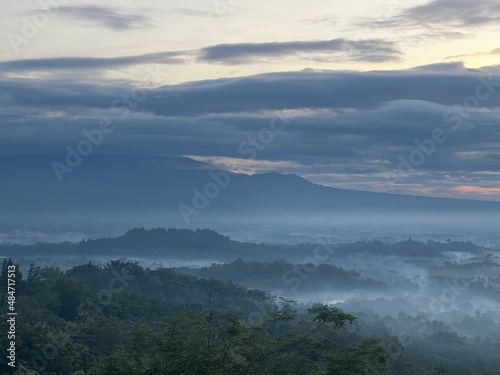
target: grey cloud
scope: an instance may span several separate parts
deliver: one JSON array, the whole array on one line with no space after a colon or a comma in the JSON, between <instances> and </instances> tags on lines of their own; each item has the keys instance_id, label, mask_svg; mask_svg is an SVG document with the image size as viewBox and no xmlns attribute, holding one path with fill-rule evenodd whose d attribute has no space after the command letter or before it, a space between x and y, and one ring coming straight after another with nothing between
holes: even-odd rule
<instances>
[{"instance_id":1,"label":"grey cloud","mask_svg":"<svg viewBox=\"0 0 500 375\"><path fill-rule=\"evenodd\" d=\"M378 40L356 41L350 41L342 39L327 41L312 41L252 44L248 43L218 45L190 51L168 51L138 55L115 57L69 57L14 60L0 62L0 68L4 71L58 71L67 70L72 71L86 69L109 69L117 67L156 63L161 64L186 64L192 62L195 55L199 63L220 63L233 64L250 63L262 58L282 58L300 53L306 53L306 58L312 60L325 59L325 54L331 54L330 58L370 62L380 62L396 60L400 57L400 53L392 43Z\"/></svg>"},{"instance_id":2,"label":"grey cloud","mask_svg":"<svg viewBox=\"0 0 500 375\"><path fill-rule=\"evenodd\" d=\"M214 12L212 11L207 10L203 9L183 8L177 8L169 10L169 13L177 14L185 16L197 17L201 17L214 16Z\"/></svg>"},{"instance_id":3,"label":"grey cloud","mask_svg":"<svg viewBox=\"0 0 500 375\"><path fill-rule=\"evenodd\" d=\"M391 29L395 32L399 33L398 38L410 41L422 41L428 39L453 39L470 37L474 35L473 31L479 27L495 25L500 21L500 3L495 0L478 0L474 1L464 0L435 0L424 4L410 7L383 20L365 20L360 23L366 28L377 28L381 27Z\"/></svg>"},{"instance_id":4,"label":"grey cloud","mask_svg":"<svg viewBox=\"0 0 500 375\"><path fill-rule=\"evenodd\" d=\"M336 117L311 115L292 118L285 131L276 135L275 140L265 149L258 153L258 160L287 161L294 169L286 171L301 174L344 174L347 181L349 175L364 175L366 183L378 180L381 185L384 181L383 173L397 169L400 155L406 157L415 148L414 139L422 140L430 136L433 126L439 122L441 115L440 107L433 108L431 116L425 112L432 105L425 103L396 103L387 104L384 109L348 112ZM174 117L170 118L138 117L122 121L115 119L117 129L106 138L106 145L97 152L124 154L151 154L223 156L238 158L248 157L238 153L238 145L249 136L254 136L262 129L268 126L272 115L253 115L237 114L229 116ZM499 163L492 156L496 151L496 146L490 142L500 129L497 125L489 128L480 125L476 130L452 134L447 142L438 147L437 153L405 180L408 184L434 179L445 172L452 175L467 175L481 171L498 171ZM74 146L82 139L81 130L97 127L99 117L85 117L84 113L74 114L61 117L32 118L11 127L8 135L0 140L0 150L29 147L30 151L63 152L66 145ZM479 150L485 153L478 156L469 156L462 154L469 151L474 152ZM340 183L325 176L325 181ZM363 177L358 177L358 184L362 186ZM500 118L497 113L492 118ZM474 117L474 121L482 119ZM429 122L433 117L435 122Z\"/></svg>"},{"instance_id":5,"label":"grey cloud","mask_svg":"<svg viewBox=\"0 0 500 375\"><path fill-rule=\"evenodd\" d=\"M199 60L207 62L218 62L230 64L244 64L253 61L280 58L301 54L329 54L331 59L338 59L345 55L348 59L360 61L394 61L400 59L401 53L392 42L377 40L352 41L344 39L332 39L334 40L316 41L299 41L264 43L252 43L222 44L204 48L200 52Z\"/></svg>"},{"instance_id":6,"label":"grey cloud","mask_svg":"<svg viewBox=\"0 0 500 375\"><path fill-rule=\"evenodd\" d=\"M462 0L436 0L429 3L411 8L403 13L402 17L415 22L421 22L427 24L442 24L463 27L487 25L497 23L500 19L500 3L495 0L478 0L474 1Z\"/></svg>"},{"instance_id":7,"label":"grey cloud","mask_svg":"<svg viewBox=\"0 0 500 375\"><path fill-rule=\"evenodd\" d=\"M320 17L303 19L302 21L307 24L317 25L319 23L327 24L329 25L338 24L339 22L339 16L335 14L333 15L328 15Z\"/></svg>"},{"instance_id":8,"label":"grey cloud","mask_svg":"<svg viewBox=\"0 0 500 375\"><path fill-rule=\"evenodd\" d=\"M143 103L142 110L161 116L196 116L213 113L224 113L253 112L286 108L290 109L353 108L361 109L378 107L382 103L398 100L408 100L425 101L447 106L462 104L467 96L474 94L477 87L480 83L479 79L488 80L487 75L475 70L466 70L460 64L441 64L415 69L399 71L351 72L327 71L309 71L265 74L247 77L201 81L157 88L152 91L148 100ZM4 87L10 102L14 104L28 105L33 107L67 105L98 107L106 106L113 97L104 100L103 92L109 93L114 86L78 84L60 80L49 80L42 83L36 80L0 80L0 88ZM492 95L490 99L479 103L483 108L494 108L500 106L500 96ZM494 75L494 84L498 85L499 77Z\"/></svg>"},{"instance_id":9,"label":"grey cloud","mask_svg":"<svg viewBox=\"0 0 500 375\"><path fill-rule=\"evenodd\" d=\"M0 62L0 68L5 71L12 71L16 72L23 71L49 71L72 70L103 69L110 69L118 67L155 63L162 64L169 64L174 65L187 63L185 59L180 53L172 52L160 52L147 54L131 56L113 57L102 58L96 57L72 57L46 58L14 60Z\"/></svg>"},{"instance_id":10,"label":"grey cloud","mask_svg":"<svg viewBox=\"0 0 500 375\"><path fill-rule=\"evenodd\" d=\"M147 103L147 108L157 114L166 116L211 113L270 110L285 108L291 109L314 108L367 108L379 105L380 103L403 99L427 101L445 105L462 104L466 97L474 94L479 82L480 73L463 69L458 70L456 64L450 64L447 71L445 66L441 66L439 72L434 65L429 70L423 69L405 71L355 72L345 72L327 71L321 72L309 71L267 74L249 77L214 80L157 89L156 96ZM491 96L490 100L481 102L481 106L492 108L500 105L500 96Z\"/></svg>"},{"instance_id":11,"label":"grey cloud","mask_svg":"<svg viewBox=\"0 0 500 375\"><path fill-rule=\"evenodd\" d=\"M104 27L112 30L119 31L137 28L143 28L151 26L147 17L141 15L123 14L109 7L90 5L84 6L61 6L57 8L61 15L71 19L85 23Z\"/></svg>"},{"instance_id":12,"label":"grey cloud","mask_svg":"<svg viewBox=\"0 0 500 375\"><path fill-rule=\"evenodd\" d=\"M445 112L475 92L481 72L468 70L456 63L401 71L368 72L310 71L268 74L241 78L205 81L148 89L147 97L127 119L120 121L118 112L110 110L112 101L131 90L125 83L119 87L103 81L99 84L71 82L63 80L0 80L0 152L64 152L66 145L76 145L82 138L81 130L97 127L101 118L112 118L117 127L97 152L124 154L130 153L145 154L192 155L246 158L238 150L239 144L268 126L277 113L290 121L285 130L276 135L272 143L258 153L257 160L276 161L276 165L292 165L295 173L311 175L327 174L347 176L354 173L359 187L371 181L383 186L385 182L383 175L398 168L401 156L406 158L417 147L415 142L430 138L434 129L440 127L446 130L448 138L404 183L436 184L431 180L443 178L444 174L484 180L484 173L500 171L496 140L500 131L500 76L494 76L497 89L490 99L482 102L479 110L470 111L467 121L473 124L453 131L443 117Z\"/></svg>"}]
</instances>

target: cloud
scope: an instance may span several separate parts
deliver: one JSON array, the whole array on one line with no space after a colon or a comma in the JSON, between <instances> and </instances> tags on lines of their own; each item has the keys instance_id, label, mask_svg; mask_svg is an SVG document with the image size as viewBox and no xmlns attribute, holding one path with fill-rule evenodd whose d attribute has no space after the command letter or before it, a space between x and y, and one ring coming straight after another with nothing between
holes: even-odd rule
<instances>
[{"instance_id":1,"label":"cloud","mask_svg":"<svg viewBox=\"0 0 500 375\"><path fill-rule=\"evenodd\" d=\"M469 110L463 125L456 130L444 115L475 93L482 80L491 80L482 71L465 69L462 65L454 63L403 70L366 72L318 71L287 72L195 82L147 89L146 98L124 119L119 119L125 108L124 102L112 109L112 103L130 94L134 85L103 80L99 82L81 82L62 79L0 79L0 153L64 153L67 145L74 146L83 139L82 130L97 128L101 119L111 119L116 126L115 130L96 151L117 154L137 154L188 155L220 165L240 165L248 172L270 170L299 174L326 185L383 191L389 190L387 176L397 170L401 163L439 128L446 131L446 141L436 146L434 152L396 187L398 192L444 195L451 193L461 197L463 193L453 189L463 186L500 187L500 159L496 140L500 131L500 75L493 76L491 82L494 91L488 99L480 101L480 108ZM281 118L287 120L285 128L273 135L273 140L258 151L253 161L246 152L251 146L249 141Z\"/></svg>"},{"instance_id":2,"label":"cloud","mask_svg":"<svg viewBox=\"0 0 500 375\"><path fill-rule=\"evenodd\" d=\"M171 9L167 12L177 14L184 16L199 17L205 17L212 16L216 15L214 11L211 11L204 9L180 8L174 8L176 9Z\"/></svg>"},{"instance_id":3,"label":"cloud","mask_svg":"<svg viewBox=\"0 0 500 375\"><path fill-rule=\"evenodd\" d=\"M483 52L477 52L469 54L465 54L449 56L444 59L448 60L463 59L469 57L478 57L489 56L500 55L500 48L497 48L490 51Z\"/></svg>"},{"instance_id":4,"label":"cloud","mask_svg":"<svg viewBox=\"0 0 500 375\"><path fill-rule=\"evenodd\" d=\"M196 55L198 63L250 64L262 59L283 58L296 56L302 53L304 58L311 60L330 59L338 60L340 59L369 62L393 61L399 59L400 53L392 43L378 40L359 41L355 42L342 39L327 41L312 41L254 44L248 43L216 45L197 50L185 51L168 51L129 56L107 57L62 57L29 59L4 61L0 62L0 68L3 72L38 71L89 70L93 69L98 70L145 64L170 64L175 65L193 63Z\"/></svg>"},{"instance_id":5,"label":"cloud","mask_svg":"<svg viewBox=\"0 0 500 375\"><path fill-rule=\"evenodd\" d=\"M461 104L468 95L473 94L479 83L480 71L464 69L461 65L455 63L435 65L416 69L397 71L354 72L334 71L311 71L274 73L243 77L209 80L162 87L155 90L154 95L144 104L148 110L163 116L195 116L200 114L250 112L270 110L280 108L297 109L344 108L367 108L397 100L413 100L448 105ZM35 79L15 80L6 79L1 82L11 100L36 107L40 105L56 105L60 103L71 103L82 106L92 103L108 86L97 83L75 83L56 79L41 81ZM490 99L479 104L486 108L494 108L500 104L500 98L493 94ZM36 101L30 101L34 93L40 94Z\"/></svg>"},{"instance_id":6,"label":"cloud","mask_svg":"<svg viewBox=\"0 0 500 375\"><path fill-rule=\"evenodd\" d=\"M319 57L335 60L341 58L358 61L373 62L395 61L400 59L401 53L392 42L377 40L352 41L344 39L332 39L334 40L316 41L299 41L264 43L252 43L222 44L204 48L200 50L199 61L210 62L218 62L228 64L246 64L250 62L277 59L281 59L284 57L302 55L314 60Z\"/></svg>"},{"instance_id":7,"label":"cloud","mask_svg":"<svg viewBox=\"0 0 500 375\"><path fill-rule=\"evenodd\" d=\"M474 36L474 32L477 28L496 25L500 20L500 3L495 0L479 0L475 1L461 0L435 0L424 4L410 7L382 20L365 20L360 23L366 28L386 28L398 33L398 39L405 39L409 42L431 39L436 40L465 38Z\"/></svg>"},{"instance_id":8,"label":"cloud","mask_svg":"<svg viewBox=\"0 0 500 375\"><path fill-rule=\"evenodd\" d=\"M183 84L157 90L155 98L148 102L148 107L156 114L166 116L211 113L253 111L261 111L285 108L289 109L352 108L368 108L387 102L403 99L438 103L444 105L452 105L463 102L467 95L473 94L479 83L478 79L479 73L474 71L457 70L457 64L450 64L447 71L445 66L441 66L441 71L436 71L435 65L427 69L400 71L366 72L310 71L265 74L248 77L203 81L196 83ZM481 106L491 108L500 105L500 97L492 96L490 100L482 102ZM164 106L165 100L170 104Z\"/></svg>"},{"instance_id":9,"label":"cloud","mask_svg":"<svg viewBox=\"0 0 500 375\"><path fill-rule=\"evenodd\" d=\"M463 28L466 27L474 27L494 24L500 21L500 3L495 0L478 0L474 1L462 0L434 0L429 3L413 7L403 12L401 16L410 22L417 22L425 24L433 24L454 26Z\"/></svg>"},{"instance_id":10,"label":"cloud","mask_svg":"<svg viewBox=\"0 0 500 375\"><path fill-rule=\"evenodd\" d=\"M144 64L166 64L177 65L186 63L185 57L181 53L173 52L159 52L147 54L116 57L65 57L43 58L28 59L4 61L0 62L0 67L4 72L9 71L13 72L28 71L54 71L69 70L71 71L111 69L119 67L130 66Z\"/></svg>"},{"instance_id":11,"label":"cloud","mask_svg":"<svg viewBox=\"0 0 500 375\"><path fill-rule=\"evenodd\" d=\"M243 77L210 80L187 83L156 88L143 104L142 109L163 117L178 116L196 116L210 114L263 112L286 108L290 110L347 109L376 109L386 111L388 107L383 104L398 101L401 105L422 111L432 104L446 106L462 104L468 95L473 95L480 82L481 72L476 70L467 70L457 63L435 65L406 70L363 72L333 71L311 71L274 73ZM96 102L105 106L113 98L112 93L113 85L71 82L56 79L43 81L35 80L6 79L0 82L11 103L34 107L43 106L57 106L61 104L93 107ZM489 99L480 103L481 107L492 109L500 106L500 97L492 94ZM493 79L496 83L500 79L494 75ZM101 96L105 93L109 96L107 100ZM483 80L490 80L483 74Z\"/></svg>"},{"instance_id":12,"label":"cloud","mask_svg":"<svg viewBox=\"0 0 500 375\"><path fill-rule=\"evenodd\" d=\"M336 14L332 14L330 15L326 15L321 17L307 18L302 20L302 22L307 23L305 24L317 25L320 23L330 25L336 25L339 23L339 19L340 17Z\"/></svg>"},{"instance_id":13,"label":"cloud","mask_svg":"<svg viewBox=\"0 0 500 375\"><path fill-rule=\"evenodd\" d=\"M188 158L215 166L217 168L241 174L250 174L263 173L271 171L276 172L281 172L299 170L303 169L304 165L297 163L288 161L276 160L271 161L269 160L257 160L245 158L237 158L214 156L186 155L184 156Z\"/></svg>"},{"instance_id":14,"label":"cloud","mask_svg":"<svg viewBox=\"0 0 500 375\"><path fill-rule=\"evenodd\" d=\"M462 185L455 188L453 189L456 191L460 193L484 194L490 195L491 194L500 194L500 188L496 187L488 187L470 186Z\"/></svg>"},{"instance_id":15,"label":"cloud","mask_svg":"<svg viewBox=\"0 0 500 375\"><path fill-rule=\"evenodd\" d=\"M138 28L146 28L151 26L147 17L140 15L133 15L120 13L109 7L90 5L85 6L62 6L58 7L58 13L67 18L78 21L84 25L88 25L104 27L116 31L120 31Z\"/></svg>"}]
</instances>

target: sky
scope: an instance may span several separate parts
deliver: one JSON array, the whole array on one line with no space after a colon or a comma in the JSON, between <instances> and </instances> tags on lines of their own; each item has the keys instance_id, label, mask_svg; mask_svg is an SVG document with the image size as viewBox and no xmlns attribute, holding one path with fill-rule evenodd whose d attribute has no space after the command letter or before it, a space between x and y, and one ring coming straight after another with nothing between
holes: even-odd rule
<instances>
[{"instance_id":1,"label":"sky","mask_svg":"<svg viewBox=\"0 0 500 375\"><path fill-rule=\"evenodd\" d=\"M96 134L103 122L113 121L112 130L106 132L93 149L94 153L185 156L236 172L250 174L271 171L296 174L320 184L351 189L434 196L500 200L500 46L498 42L500 3L493 0L447 0L419 1L353 0L348 2L287 0L276 2L258 0L114 1L103 2L60 0L4 3L0 19L0 156L24 154L65 154L68 146L76 149L86 134Z\"/></svg>"}]
</instances>

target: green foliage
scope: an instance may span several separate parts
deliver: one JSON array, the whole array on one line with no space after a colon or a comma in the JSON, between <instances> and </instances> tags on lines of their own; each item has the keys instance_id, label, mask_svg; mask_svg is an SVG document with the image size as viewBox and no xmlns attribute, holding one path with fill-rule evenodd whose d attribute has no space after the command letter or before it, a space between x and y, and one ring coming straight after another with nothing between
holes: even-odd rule
<instances>
[{"instance_id":1,"label":"green foliage","mask_svg":"<svg viewBox=\"0 0 500 375\"><path fill-rule=\"evenodd\" d=\"M388 374L390 358L377 340L365 341L360 347L345 349L339 348L334 340L327 338L328 334L335 333L345 328L345 324L354 324L356 318L337 309L318 304L309 310L309 316L298 317L288 311L286 307L270 316L259 325L250 325L243 317L215 310L193 311L186 311L179 314L158 333L145 325L130 331L127 351L117 351L105 359L89 373L96 375L121 374L133 374L142 375L158 373L167 375L181 374L220 375L253 374L257 375L332 374L339 369L346 370L341 374L356 374L360 371L374 370L373 374ZM276 330L277 323L281 328Z\"/></svg>"},{"instance_id":2,"label":"green foliage","mask_svg":"<svg viewBox=\"0 0 500 375\"><path fill-rule=\"evenodd\" d=\"M494 340L472 340L457 335L440 322L427 322L418 339L404 345L387 333L387 326L420 327L426 316L411 317L406 315L370 322L359 322L356 317L337 308L323 304L314 304L306 310L290 300L276 300L267 292L247 289L230 282L198 279L167 268L151 270L130 262L114 261L104 266L85 264L63 272L59 268L30 266L25 279L18 270L16 274L16 305L20 318L17 327L16 348L19 362L15 375L180 375L230 375L234 374L259 375L329 374L352 375L426 375L449 374L457 375L496 374L500 366L498 358L500 344ZM6 356L0 356L0 373L7 373ZM4 261L1 277L4 282L9 261ZM7 332L7 321L1 320L0 331ZM0 340L0 351L6 353L5 340Z\"/></svg>"}]
</instances>

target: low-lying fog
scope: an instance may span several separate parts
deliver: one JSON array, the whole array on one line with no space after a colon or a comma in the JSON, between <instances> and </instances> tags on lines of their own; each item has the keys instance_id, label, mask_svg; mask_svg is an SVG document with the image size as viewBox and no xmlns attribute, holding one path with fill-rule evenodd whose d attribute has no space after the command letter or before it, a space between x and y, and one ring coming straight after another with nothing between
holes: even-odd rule
<instances>
[{"instance_id":1,"label":"low-lying fog","mask_svg":"<svg viewBox=\"0 0 500 375\"><path fill-rule=\"evenodd\" d=\"M166 227L209 228L239 241L266 244L282 244L293 245L310 243L347 244L359 241L380 241L380 251L366 251L362 248L349 253L336 253L312 264L310 257L285 257L280 254L272 263L269 252L261 261L258 256L227 264L217 259L185 259L163 257L159 258L123 257L150 267L176 267L182 272L205 278L226 279L249 288L268 290L278 296L294 299L299 302L326 301L372 322L383 319L397 335L407 331L410 324L414 335L426 335L444 327L466 336L500 338L500 250L500 234L497 227L499 217L488 215L472 220L465 214L423 216L415 215L334 215L310 218L306 215L285 218L269 216L265 219L249 217L232 221L232 217L207 217L202 214L191 224L180 223L176 215L104 213L96 219L95 214L87 216L80 213L45 215L27 214L0 218L0 243L77 242L83 239L120 235L132 227ZM89 261L105 264L107 257L87 257L83 256L62 264L62 268ZM404 252L420 241L427 246L423 254ZM384 246L404 241L400 253L387 252ZM433 241L453 244L446 251L438 250L433 254ZM468 241L490 248L480 250L470 244L457 245ZM61 259L44 259L44 263L59 264Z\"/></svg>"},{"instance_id":2,"label":"low-lying fog","mask_svg":"<svg viewBox=\"0 0 500 375\"><path fill-rule=\"evenodd\" d=\"M179 213L107 212L97 213L73 212L26 212L8 213L0 211L0 243L12 243L27 244L39 242L57 242L68 241L73 242L85 239L119 235L134 227L154 228L158 227L173 228L209 228L239 241L262 243L281 243L286 244L311 243L320 237L332 243L346 243L368 240L380 240L384 242L395 242L405 240L409 237L421 241L433 240L442 241L449 239L457 241L470 241L476 244L500 249L500 235L497 224L500 220L500 214L484 213L475 212L473 221L470 213L449 213L421 214L415 213L387 214L370 212L353 214L334 214L301 213L293 215L247 215L241 216L221 215L216 216L203 211L190 222L186 224Z\"/></svg>"}]
</instances>

